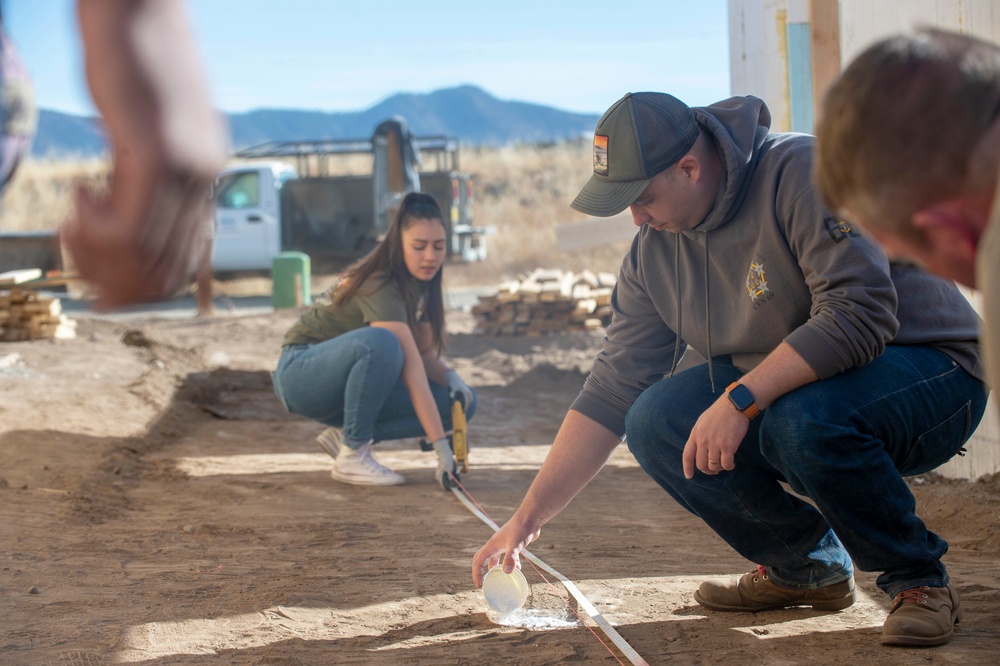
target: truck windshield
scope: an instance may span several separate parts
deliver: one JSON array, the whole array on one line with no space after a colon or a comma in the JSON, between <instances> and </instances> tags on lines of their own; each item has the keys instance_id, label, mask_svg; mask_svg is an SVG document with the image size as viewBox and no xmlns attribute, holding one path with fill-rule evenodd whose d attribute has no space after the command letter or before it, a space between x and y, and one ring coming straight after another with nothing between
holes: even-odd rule
<instances>
[{"instance_id":1,"label":"truck windshield","mask_svg":"<svg viewBox=\"0 0 1000 666\"><path fill-rule=\"evenodd\" d=\"M217 207L235 209L259 206L259 173L250 171L227 174L220 177L216 185L216 193L215 198Z\"/></svg>"}]
</instances>

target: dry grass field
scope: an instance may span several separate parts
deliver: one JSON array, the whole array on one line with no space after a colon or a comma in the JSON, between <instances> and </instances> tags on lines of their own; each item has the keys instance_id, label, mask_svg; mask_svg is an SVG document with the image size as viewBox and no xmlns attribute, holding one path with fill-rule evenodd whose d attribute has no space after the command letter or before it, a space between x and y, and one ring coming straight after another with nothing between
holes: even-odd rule
<instances>
[{"instance_id":1,"label":"dry grass field","mask_svg":"<svg viewBox=\"0 0 1000 666\"><path fill-rule=\"evenodd\" d=\"M584 268L615 272L626 246L621 243L573 254L558 253L556 249L556 226L584 221L585 217L568 206L590 174L591 148L587 142L568 142L544 146L524 145L495 148L465 147L461 153L461 168L472 175L474 184L473 218L476 224L495 228L496 232L487 239L488 259L480 265L465 268L468 278L479 282L507 279L538 267L578 271ZM74 160L28 160L20 168L0 204L0 230L21 231L55 229L70 212L75 183L82 182L93 188L104 187L108 164L102 159Z\"/></svg>"},{"instance_id":2,"label":"dry grass field","mask_svg":"<svg viewBox=\"0 0 1000 666\"><path fill-rule=\"evenodd\" d=\"M0 201L0 228L4 231L35 231L55 229L71 211L74 189L79 182L98 191L105 186L107 174L107 162L99 158L86 159L28 159L22 163Z\"/></svg>"}]
</instances>

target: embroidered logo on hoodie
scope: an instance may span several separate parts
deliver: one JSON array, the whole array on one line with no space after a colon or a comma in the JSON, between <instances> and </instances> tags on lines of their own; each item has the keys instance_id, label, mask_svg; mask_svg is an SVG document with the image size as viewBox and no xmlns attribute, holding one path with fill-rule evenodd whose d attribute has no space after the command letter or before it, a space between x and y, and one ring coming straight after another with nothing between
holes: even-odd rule
<instances>
[{"instance_id":1,"label":"embroidered logo on hoodie","mask_svg":"<svg viewBox=\"0 0 1000 666\"><path fill-rule=\"evenodd\" d=\"M745 283L749 296L754 303L755 307L761 302L773 299L773 294L768 287L763 262L752 261L750 266Z\"/></svg>"},{"instance_id":2,"label":"embroidered logo on hoodie","mask_svg":"<svg viewBox=\"0 0 1000 666\"><path fill-rule=\"evenodd\" d=\"M851 237L857 237L858 233L854 231L848 222L834 217L826 217L823 221L825 227L830 236L835 243L839 243Z\"/></svg>"}]
</instances>

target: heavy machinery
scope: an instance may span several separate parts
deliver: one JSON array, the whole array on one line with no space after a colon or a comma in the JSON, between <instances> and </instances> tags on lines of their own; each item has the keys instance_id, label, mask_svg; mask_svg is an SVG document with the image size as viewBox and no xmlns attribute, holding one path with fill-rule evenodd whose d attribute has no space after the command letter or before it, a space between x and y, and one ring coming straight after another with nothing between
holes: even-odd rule
<instances>
[{"instance_id":1,"label":"heavy machinery","mask_svg":"<svg viewBox=\"0 0 1000 666\"><path fill-rule=\"evenodd\" d=\"M460 261L476 261L486 258L485 236L491 230L472 225L472 182L469 175L458 170L459 145L456 138L441 136L412 136L402 118L394 117L379 124L371 139L273 142L239 151L234 157L242 161L221 172L215 192L216 233L213 256L213 270L226 271L270 268L272 260L283 251L302 251L314 259L359 256L372 247L387 230L399 201L410 191L422 191L434 197L442 209L448 233L448 255ZM347 168L349 160L364 162L362 170Z\"/></svg>"}]
</instances>

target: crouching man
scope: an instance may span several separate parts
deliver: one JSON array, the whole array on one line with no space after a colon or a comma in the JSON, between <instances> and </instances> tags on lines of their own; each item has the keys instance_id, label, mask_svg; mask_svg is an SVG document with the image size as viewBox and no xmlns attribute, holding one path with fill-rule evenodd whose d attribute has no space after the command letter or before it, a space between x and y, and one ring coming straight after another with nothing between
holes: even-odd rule
<instances>
[{"instance_id":1,"label":"crouching man","mask_svg":"<svg viewBox=\"0 0 1000 666\"><path fill-rule=\"evenodd\" d=\"M954 285L911 266L892 266L881 249L823 208L810 178L814 141L807 135L769 133L770 114L762 100L741 96L693 110L667 93L627 94L603 115L595 131L593 175L571 206L594 216L612 216L628 207L639 230L622 264L612 301L613 319L585 385L567 414L543 466L515 514L473 557L473 579L480 585L485 568L503 557L506 571L520 565L518 555L598 472L623 437L643 469L682 506L702 519L734 549L757 566L738 579L703 582L695 594L696 602L711 610L760 612L797 606L840 611L856 601L853 567L881 572L876 583L893 601L881 638L885 645L939 645L951 639L960 604L942 560L948 545L922 523L903 477L931 471L957 453L978 424L986 405L977 341L978 317ZM678 360L689 346L708 361L677 373ZM816 505L786 491L781 481Z\"/></svg>"}]
</instances>

